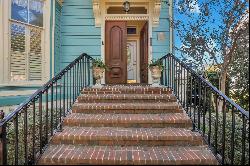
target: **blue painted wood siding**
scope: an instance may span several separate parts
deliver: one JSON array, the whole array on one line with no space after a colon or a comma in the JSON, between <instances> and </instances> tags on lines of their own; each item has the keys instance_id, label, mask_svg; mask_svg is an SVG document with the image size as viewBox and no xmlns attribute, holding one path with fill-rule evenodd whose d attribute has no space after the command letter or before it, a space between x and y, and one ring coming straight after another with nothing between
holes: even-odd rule
<instances>
[{"instance_id":1,"label":"blue painted wood siding","mask_svg":"<svg viewBox=\"0 0 250 166\"><path fill-rule=\"evenodd\" d=\"M101 52L101 29L95 27L92 4L92 0L64 0L62 12L61 25L61 49L62 53L60 59L61 69L65 67L69 63L71 62L82 53L85 52L92 56L100 56ZM169 52L169 44L170 46L169 37L169 19L168 6L163 3L160 18L160 22L159 26L153 29L153 36L152 40L153 52L153 58L157 58L161 57ZM157 41L157 34L160 32L165 33L166 39L163 41Z\"/></svg>"},{"instance_id":2,"label":"blue painted wood siding","mask_svg":"<svg viewBox=\"0 0 250 166\"><path fill-rule=\"evenodd\" d=\"M160 58L168 53L169 53L170 49L170 29L169 12L169 6L164 3L162 5L160 16L160 22L158 27L154 28L153 27L152 40L153 58L158 59L156 58ZM165 40L161 41L160 42L157 38L158 33L165 33Z\"/></svg>"},{"instance_id":3,"label":"blue painted wood siding","mask_svg":"<svg viewBox=\"0 0 250 166\"><path fill-rule=\"evenodd\" d=\"M62 14L61 26L62 48L61 64L61 68L64 68L67 64L71 62L76 58L82 53L84 52L92 56L101 56L101 28L96 28L94 20L92 4L92 0L64 0Z\"/></svg>"},{"instance_id":4,"label":"blue painted wood siding","mask_svg":"<svg viewBox=\"0 0 250 166\"><path fill-rule=\"evenodd\" d=\"M60 56L62 56L61 47L61 41L62 43L61 36L61 22L62 8L60 4L56 1L55 2L55 22L54 39L54 72L55 76L58 72L60 72L61 67L59 66L61 66L60 62L62 57Z\"/></svg>"}]
</instances>

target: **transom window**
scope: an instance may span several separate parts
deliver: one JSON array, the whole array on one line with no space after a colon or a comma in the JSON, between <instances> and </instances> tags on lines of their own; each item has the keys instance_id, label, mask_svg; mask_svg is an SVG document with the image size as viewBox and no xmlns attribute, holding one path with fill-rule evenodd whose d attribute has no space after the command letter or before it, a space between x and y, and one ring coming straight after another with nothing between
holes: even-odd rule
<instances>
[{"instance_id":1,"label":"transom window","mask_svg":"<svg viewBox=\"0 0 250 166\"><path fill-rule=\"evenodd\" d=\"M43 77L43 57L44 59L43 52L43 32L44 34L43 25L43 16L44 0L12 0L11 5L10 33L11 34L10 41L10 81L42 81Z\"/></svg>"}]
</instances>

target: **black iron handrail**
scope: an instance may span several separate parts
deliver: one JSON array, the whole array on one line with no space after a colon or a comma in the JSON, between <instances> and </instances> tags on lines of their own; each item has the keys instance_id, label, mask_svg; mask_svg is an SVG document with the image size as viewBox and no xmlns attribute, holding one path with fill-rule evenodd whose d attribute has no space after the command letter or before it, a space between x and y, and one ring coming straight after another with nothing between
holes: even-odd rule
<instances>
[{"instance_id":1,"label":"black iron handrail","mask_svg":"<svg viewBox=\"0 0 250 166\"><path fill-rule=\"evenodd\" d=\"M172 54L169 54L161 58L164 68L162 72L161 84L167 86L171 87L174 91L179 101L193 122L193 130L200 132L220 163L223 164L238 164L245 165L249 164L249 112L243 109L215 87L208 81Z\"/></svg>"},{"instance_id":2,"label":"black iron handrail","mask_svg":"<svg viewBox=\"0 0 250 166\"><path fill-rule=\"evenodd\" d=\"M91 67L94 59L88 55L84 53L72 62L53 78L45 84L12 112L5 117L1 111L0 122L0 164L7 165L14 165L22 164L20 165L35 164L43 152L49 141L56 131L61 131L62 129L63 118L69 113L71 108L77 97L83 88L91 85L92 76Z\"/></svg>"}]
</instances>

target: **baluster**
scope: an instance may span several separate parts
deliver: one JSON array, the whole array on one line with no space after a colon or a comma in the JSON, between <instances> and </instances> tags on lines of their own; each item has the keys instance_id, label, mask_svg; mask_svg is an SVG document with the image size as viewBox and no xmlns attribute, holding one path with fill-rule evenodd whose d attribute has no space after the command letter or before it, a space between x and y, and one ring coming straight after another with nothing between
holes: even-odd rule
<instances>
[{"instance_id":1,"label":"baluster","mask_svg":"<svg viewBox=\"0 0 250 166\"><path fill-rule=\"evenodd\" d=\"M206 128L206 124L205 117L207 109L207 94L206 85L203 84L204 90L203 97L204 95L203 100L203 109L201 110L203 110L202 114L203 120L203 138L205 136Z\"/></svg>"},{"instance_id":2,"label":"baluster","mask_svg":"<svg viewBox=\"0 0 250 166\"><path fill-rule=\"evenodd\" d=\"M72 105L72 69L71 71L72 68L69 69L70 75L70 85L69 83L70 89L70 109Z\"/></svg>"},{"instance_id":3,"label":"baluster","mask_svg":"<svg viewBox=\"0 0 250 166\"><path fill-rule=\"evenodd\" d=\"M194 104L193 115L194 119L193 124L194 122L194 126L193 130L195 130L195 129L196 123L195 125L196 121L196 116L197 102L196 104L197 98L197 80L195 79L198 79L194 77L194 102L193 106Z\"/></svg>"},{"instance_id":4,"label":"baluster","mask_svg":"<svg viewBox=\"0 0 250 166\"><path fill-rule=\"evenodd\" d=\"M231 111L232 113L232 119L231 130L232 128L231 137L231 156L230 154L231 161L231 165L234 165L234 154L235 156L234 150L235 146L234 142L235 136L235 115L234 108L235 110L234 106Z\"/></svg>"},{"instance_id":5,"label":"baluster","mask_svg":"<svg viewBox=\"0 0 250 166\"><path fill-rule=\"evenodd\" d=\"M198 111L197 109L198 113L198 130L200 130L200 124L201 126L200 122L201 114L200 116L201 108L201 102L202 94L201 96L202 89L201 80L197 80L199 81L198 90Z\"/></svg>"},{"instance_id":6,"label":"baluster","mask_svg":"<svg viewBox=\"0 0 250 166\"><path fill-rule=\"evenodd\" d=\"M226 138L225 140L226 128L226 102L223 98L223 105L222 109L223 113L222 111L223 115L223 119L222 130L222 163L224 166L225 162L225 146Z\"/></svg>"},{"instance_id":7,"label":"baluster","mask_svg":"<svg viewBox=\"0 0 250 166\"><path fill-rule=\"evenodd\" d=\"M181 64L179 64L180 79L180 97L181 95L180 100L183 108L185 108L183 104L183 69Z\"/></svg>"},{"instance_id":8,"label":"baluster","mask_svg":"<svg viewBox=\"0 0 250 166\"><path fill-rule=\"evenodd\" d=\"M24 161L25 159L24 165L28 165L28 149L27 145L28 146L27 142L28 132L28 122L27 111L27 107L25 107L24 110L24 130L23 134L24 140Z\"/></svg>"},{"instance_id":9,"label":"baluster","mask_svg":"<svg viewBox=\"0 0 250 166\"><path fill-rule=\"evenodd\" d=\"M33 108L33 119L32 134L32 138L33 136L32 142L33 140L32 145L32 158L34 162L35 158L35 152L36 154L35 149L36 144L35 146L36 137L35 139L36 127L36 110L35 105L36 107L35 101L36 103L35 98L32 102Z\"/></svg>"},{"instance_id":10,"label":"baluster","mask_svg":"<svg viewBox=\"0 0 250 166\"><path fill-rule=\"evenodd\" d=\"M72 89L73 93L72 100L72 104L74 103L75 91L75 69L73 65L72 71L73 69L72 73L73 71L73 78ZM73 105L71 105L71 106L72 106Z\"/></svg>"},{"instance_id":11,"label":"baluster","mask_svg":"<svg viewBox=\"0 0 250 166\"><path fill-rule=\"evenodd\" d=\"M55 84L55 107L56 105L55 112L56 110L55 115L55 120L56 118L55 125L55 130L57 128L58 122L58 96L57 98L58 92L58 83L56 79Z\"/></svg>"},{"instance_id":12,"label":"baluster","mask_svg":"<svg viewBox=\"0 0 250 166\"><path fill-rule=\"evenodd\" d=\"M209 90L210 94L209 92L209 102L208 106L209 116L209 124L208 139L208 143L211 147L211 120L212 122L211 115L211 106L212 108L211 104L212 98L212 93L210 89Z\"/></svg>"},{"instance_id":13,"label":"baluster","mask_svg":"<svg viewBox=\"0 0 250 166\"><path fill-rule=\"evenodd\" d=\"M40 93L39 96L39 128L40 142L40 154L42 154L43 143L42 134L42 93Z\"/></svg>"},{"instance_id":14,"label":"baluster","mask_svg":"<svg viewBox=\"0 0 250 166\"><path fill-rule=\"evenodd\" d=\"M66 73L64 73L63 80L63 116L66 117Z\"/></svg>"},{"instance_id":15,"label":"baluster","mask_svg":"<svg viewBox=\"0 0 250 166\"><path fill-rule=\"evenodd\" d=\"M241 165L245 165L245 154L246 146L245 148L246 144L245 146L246 136L246 122L245 115L242 114L242 152L241 161Z\"/></svg>"},{"instance_id":16,"label":"baluster","mask_svg":"<svg viewBox=\"0 0 250 166\"><path fill-rule=\"evenodd\" d=\"M49 117L48 112L48 89L46 89L45 94L46 95L45 98L45 102L46 106L45 104L46 109L45 107L46 111L45 109L46 113L46 117L45 115L46 121L45 131L46 137L46 144L47 144L49 139L48 136L48 126L49 124L48 115Z\"/></svg>"},{"instance_id":17,"label":"baluster","mask_svg":"<svg viewBox=\"0 0 250 166\"><path fill-rule=\"evenodd\" d=\"M15 136L15 165L18 165L19 153L19 148L18 150L19 146L19 139L18 132L19 134L18 129L18 112L15 116L14 120L14 124Z\"/></svg>"},{"instance_id":18,"label":"baluster","mask_svg":"<svg viewBox=\"0 0 250 166\"><path fill-rule=\"evenodd\" d=\"M68 69L66 73L67 77L67 103L66 101L67 105L67 112L68 114L69 106L69 73L68 75L69 71Z\"/></svg>"},{"instance_id":19,"label":"baluster","mask_svg":"<svg viewBox=\"0 0 250 166\"><path fill-rule=\"evenodd\" d=\"M7 139L6 126L6 122L5 125L4 123L0 129L0 136L1 134L0 141L0 162L1 162L0 164L5 165L9 164L7 162ZM3 121L5 116L5 112L4 114L3 110L0 110L0 121Z\"/></svg>"},{"instance_id":20,"label":"baluster","mask_svg":"<svg viewBox=\"0 0 250 166\"><path fill-rule=\"evenodd\" d=\"M184 90L183 94L184 96L183 100L184 104L183 103L184 107L184 108L187 114L187 107L186 103L187 105L186 101L186 97L187 91L186 93L187 89L186 90L187 86L186 88L187 85L186 80L187 82L186 78L187 79L186 73L186 69L184 67L184 84L183 88Z\"/></svg>"},{"instance_id":21,"label":"baluster","mask_svg":"<svg viewBox=\"0 0 250 166\"><path fill-rule=\"evenodd\" d=\"M54 112L53 107L53 98L54 94L53 85L53 81L51 84L51 131L50 132L52 137L53 135L54 125L53 116Z\"/></svg>"},{"instance_id":22,"label":"baluster","mask_svg":"<svg viewBox=\"0 0 250 166\"><path fill-rule=\"evenodd\" d=\"M215 99L216 103L216 107L215 105L216 109L215 107L216 114L215 125L215 142L214 140L215 144L215 152L217 155L218 151L218 118L219 120L218 113L218 106L219 98L217 94L215 94L216 101Z\"/></svg>"},{"instance_id":23,"label":"baluster","mask_svg":"<svg viewBox=\"0 0 250 166\"><path fill-rule=\"evenodd\" d=\"M88 86L90 86L90 63L89 59L87 59L88 71Z\"/></svg>"},{"instance_id":24,"label":"baluster","mask_svg":"<svg viewBox=\"0 0 250 166\"><path fill-rule=\"evenodd\" d=\"M60 76L59 80L60 78L60 83L59 92L60 90L59 97L60 98L59 105L60 105L59 112L59 128L58 132L61 132L62 130L62 76Z\"/></svg>"}]
</instances>

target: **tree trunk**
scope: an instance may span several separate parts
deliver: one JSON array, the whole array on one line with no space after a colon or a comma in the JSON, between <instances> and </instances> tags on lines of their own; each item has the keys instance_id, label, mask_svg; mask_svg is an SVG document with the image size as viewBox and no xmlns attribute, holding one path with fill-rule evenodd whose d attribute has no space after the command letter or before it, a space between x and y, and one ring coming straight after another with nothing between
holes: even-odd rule
<instances>
[{"instance_id":1,"label":"tree trunk","mask_svg":"<svg viewBox=\"0 0 250 166\"><path fill-rule=\"evenodd\" d=\"M221 73L219 81L219 87L220 85L219 89L225 96L226 94L226 83L227 71L226 70L222 70L225 71ZM222 110L223 108L223 100L218 99L218 111L220 112L224 110Z\"/></svg>"},{"instance_id":2,"label":"tree trunk","mask_svg":"<svg viewBox=\"0 0 250 166\"><path fill-rule=\"evenodd\" d=\"M225 69L223 73L221 73L220 78L220 91L224 94L226 95L226 81L227 71L226 73Z\"/></svg>"}]
</instances>

